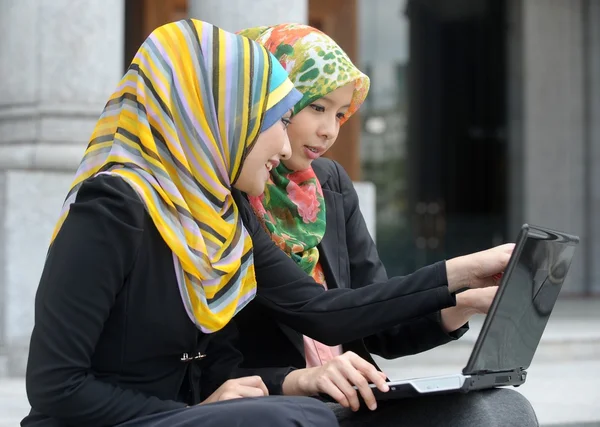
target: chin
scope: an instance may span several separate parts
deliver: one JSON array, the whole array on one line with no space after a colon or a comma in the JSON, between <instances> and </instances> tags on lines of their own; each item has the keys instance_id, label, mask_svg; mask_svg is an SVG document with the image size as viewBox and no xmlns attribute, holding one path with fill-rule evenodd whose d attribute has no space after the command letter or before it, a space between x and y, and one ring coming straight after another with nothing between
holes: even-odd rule
<instances>
[{"instance_id":1,"label":"chin","mask_svg":"<svg viewBox=\"0 0 600 427\"><path fill-rule=\"evenodd\" d=\"M261 195L264 191L264 186L259 189L257 186L257 188L253 188L252 190L247 192L246 194L253 197L257 197Z\"/></svg>"},{"instance_id":2,"label":"chin","mask_svg":"<svg viewBox=\"0 0 600 427\"><path fill-rule=\"evenodd\" d=\"M294 159L290 162L291 161L283 161L284 165L289 169L293 171L300 171L305 170L311 167L312 162L313 161L309 159L305 159L297 160L299 159Z\"/></svg>"},{"instance_id":3,"label":"chin","mask_svg":"<svg viewBox=\"0 0 600 427\"><path fill-rule=\"evenodd\" d=\"M296 170L305 170L310 168L312 164L313 160L308 160L303 162L302 161L301 167L300 167Z\"/></svg>"},{"instance_id":4,"label":"chin","mask_svg":"<svg viewBox=\"0 0 600 427\"><path fill-rule=\"evenodd\" d=\"M266 180L259 182L253 188L249 189L246 193L250 196L257 197L263 194L264 192L265 187L266 183Z\"/></svg>"}]
</instances>

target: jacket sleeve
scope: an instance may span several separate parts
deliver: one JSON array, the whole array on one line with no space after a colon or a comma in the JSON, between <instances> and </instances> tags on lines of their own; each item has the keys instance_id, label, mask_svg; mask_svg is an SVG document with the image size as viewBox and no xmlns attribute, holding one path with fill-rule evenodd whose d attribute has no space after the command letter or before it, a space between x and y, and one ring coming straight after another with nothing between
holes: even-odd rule
<instances>
[{"instance_id":1,"label":"jacket sleeve","mask_svg":"<svg viewBox=\"0 0 600 427\"><path fill-rule=\"evenodd\" d=\"M299 332L328 345L337 345L367 336L409 320L438 311L443 308L455 305L455 298L448 290L444 261L425 267L408 276L392 278L384 282L368 284L357 289L331 289L327 291L306 274L301 268L273 243L254 215L246 199L237 193L236 200L244 221L252 237L254 248L254 264L258 287L256 301L263 305L277 318Z\"/></svg>"},{"instance_id":2,"label":"jacket sleeve","mask_svg":"<svg viewBox=\"0 0 600 427\"><path fill-rule=\"evenodd\" d=\"M238 343L239 335L235 318L222 329L210 337L210 341L208 355L203 364L211 368L202 372L201 388L202 400L206 399L211 394L226 381L230 379L256 375L261 377L268 389L270 395L282 395L282 385L285 377L296 368L288 367L258 368L240 368L243 358L242 354L238 349Z\"/></svg>"},{"instance_id":3,"label":"jacket sleeve","mask_svg":"<svg viewBox=\"0 0 600 427\"><path fill-rule=\"evenodd\" d=\"M69 214L48 253L35 300L35 325L32 334L26 376L27 395L33 409L68 425L102 426L119 424L137 417L184 407L183 403L163 400L97 380L90 368L94 349L119 291L133 265L141 240L145 215L144 207L128 185L118 177L101 176L85 182L80 189L75 203L71 205Z\"/></svg>"},{"instance_id":4,"label":"jacket sleeve","mask_svg":"<svg viewBox=\"0 0 600 427\"><path fill-rule=\"evenodd\" d=\"M369 233L359 206L359 199L351 179L338 163L332 161L340 190L342 194L346 229L345 233L350 266L351 288L358 289L369 283L384 282L388 280L387 272L380 258L375 244ZM441 322L441 313L439 311L409 320L372 335L365 337L364 342L369 352L374 353L386 358L395 358L428 350L456 339L463 335L468 329L468 324L448 334L444 331Z\"/></svg>"}]
</instances>

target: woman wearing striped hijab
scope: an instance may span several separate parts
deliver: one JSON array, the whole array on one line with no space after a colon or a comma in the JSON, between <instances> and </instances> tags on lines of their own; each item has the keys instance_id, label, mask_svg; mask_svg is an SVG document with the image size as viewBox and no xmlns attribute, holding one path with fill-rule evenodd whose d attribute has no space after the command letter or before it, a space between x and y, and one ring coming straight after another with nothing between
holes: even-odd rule
<instances>
[{"instance_id":1,"label":"woman wearing striped hijab","mask_svg":"<svg viewBox=\"0 0 600 427\"><path fill-rule=\"evenodd\" d=\"M36 299L35 320L27 372L27 392L33 411L22 421L22 426L199 426L247 425L256 413L270 426L330 425L334 415L324 406L306 398L267 398L263 401L228 400L266 394L265 386L257 376L230 381L207 397L208 393L220 386L219 359L229 357L228 352L211 346L209 333L219 330L254 296L256 289L251 240L232 195L232 187L255 195L262 192L269 170L290 152L285 130L292 106L300 97L280 65L260 45L202 22L189 20L166 25L153 32L140 49L120 84L104 108L65 202L52 241ZM209 372L200 376L203 363Z\"/></svg>"},{"instance_id":2,"label":"woman wearing striped hijab","mask_svg":"<svg viewBox=\"0 0 600 427\"><path fill-rule=\"evenodd\" d=\"M397 306L410 306L426 288L436 295L417 309L435 311L457 289L466 285L465 281L440 279L423 285L426 271L355 290L339 289L327 292L270 241L243 193L254 197L262 193L270 171L291 154L286 131L291 109L301 97L278 62L259 44L199 21L189 20L166 25L154 31L141 47L117 89L104 108L68 195L54 233L36 297L35 318L27 369L27 394L33 409L21 426L191 426L254 425L259 418L262 426L335 426L335 416L321 403L306 397L285 398L264 396L281 393L281 377L264 375L229 380L240 375L232 370L240 356L228 338L234 325L230 320L253 298L276 318L310 337L331 344L353 340L414 317L417 308L398 311ZM340 313L355 326L349 328L338 320ZM496 272L505 268L501 259L490 268ZM258 396L262 399L231 399Z\"/></svg>"}]
</instances>

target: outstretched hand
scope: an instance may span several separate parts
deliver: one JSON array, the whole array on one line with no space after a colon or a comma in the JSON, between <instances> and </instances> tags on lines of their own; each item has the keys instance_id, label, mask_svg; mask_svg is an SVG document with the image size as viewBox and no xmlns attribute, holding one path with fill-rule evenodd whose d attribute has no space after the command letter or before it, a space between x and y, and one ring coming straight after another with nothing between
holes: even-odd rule
<instances>
[{"instance_id":1,"label":"outstretched hand","mask_svg":"<svg viewBox=\"0 0 600 427\"><path fill-rule=\"evenodd\" d=\"M451 259L446 261L446 265L448 281L448 286L451 292L467 287L472 288L481 288L498 285L501 275L504 271L507 265L514 248L514 244L510 243L494 247L490 249Z\"/></svg>"}]
</instances>

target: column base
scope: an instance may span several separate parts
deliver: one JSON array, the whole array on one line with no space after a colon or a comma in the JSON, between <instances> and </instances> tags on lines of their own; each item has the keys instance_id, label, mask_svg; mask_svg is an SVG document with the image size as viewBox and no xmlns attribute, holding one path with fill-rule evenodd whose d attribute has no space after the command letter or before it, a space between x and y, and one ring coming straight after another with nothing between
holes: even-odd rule
<instances>
[{"instance_id":1,"label":"column base","mask_svg":"<svg viewBox=\"0 0 600 427\"><path fill-rule=\"evenodd\" d=\"M34 301L47 252L50 239L63 202L74 175L73 171L54 171L4 170L0 169L0 338L0 376L19 376L25 373L30 336L34 322Z\"/></svg>"}]
</instances>

